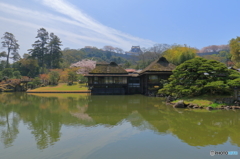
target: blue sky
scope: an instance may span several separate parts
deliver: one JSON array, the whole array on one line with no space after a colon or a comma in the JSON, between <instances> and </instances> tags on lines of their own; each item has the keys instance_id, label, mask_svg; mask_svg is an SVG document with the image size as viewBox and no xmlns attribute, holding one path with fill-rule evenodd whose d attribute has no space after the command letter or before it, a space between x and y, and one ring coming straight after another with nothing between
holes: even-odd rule
<instances>
[{"instance_id":1,"label":"blue sky","mask_svg":"<svg viewBox=\"0 0 240 159\"><path fill-rule=\"evenodd\" d=\"M106 45L110 45L115 47L119 47L126 51L130 50L132 45L139 45L142 47L150 47L157 43L178 44L183 44L200 49L205 46L214 45L228 44L229 40L240 35L239 21L240 13L239 11L240 1L236 0L170 0L0 0L0 33L3 37L4 32L10 32L14 34L20 45L20 54L26 53L36 39L37 30L43 26L49 33L52 32L59 36L63 44L62 48L69 47L74 49L78 49L87 46L94 46L101 48Z\"/></svg>"}]
</instances>

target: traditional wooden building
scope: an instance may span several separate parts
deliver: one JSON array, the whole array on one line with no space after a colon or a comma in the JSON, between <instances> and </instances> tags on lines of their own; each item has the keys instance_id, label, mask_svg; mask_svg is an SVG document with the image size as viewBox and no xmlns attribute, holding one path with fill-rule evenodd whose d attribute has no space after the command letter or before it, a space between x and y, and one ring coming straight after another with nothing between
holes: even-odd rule
<instances>
[{"instance_id":1,"label":"traditional wooden building","mask_svg":"<svg viewBox=\"0 0 240 159\"><path fill-rule=\"evenodd\" d=\"M88 77L88 85L91 90L91 94L128 94L127 89L128 85L127 87L128 81L127 83L128 77L128 72L123 69L123 68L119 66L114 62L109 63L111 64L105 63L97 63L95 69L94 69L87 75L84 76Z\"/></svg>"},{"instance_id":2,"label":"traditional wooden building","mask_svg":"<svg viewBox=\"0 0 240 159\"><path fill-rule=\"evenodd\" d=\"M143 70L140 72L128 72L114 62L109 63L97 63L95 69L91 71L88 75L84 75L88 78L88 85L91 90L91 94L147 94L156 93L156 91L161 85L160 81L163 79L167 80L172 73L172 71L176 66L167 61L165 57L161 57L153 62Z\"/></svg>"},{"instance_id":3,"label":"traditional wooden building","mask_svg":"<svg viewBox=\"0 0 240 159\"><path fill-rule=\"evenodd\" d=\"M141 80L141 93L144 94L155 93L155 91L159 89L162 85L161 81L163 80L167 80L169 78L176 66L171 63L168 62L165 57L160 57L160 58L156 60L139 73L139 76Z\"/></svg>"}]
</instances>

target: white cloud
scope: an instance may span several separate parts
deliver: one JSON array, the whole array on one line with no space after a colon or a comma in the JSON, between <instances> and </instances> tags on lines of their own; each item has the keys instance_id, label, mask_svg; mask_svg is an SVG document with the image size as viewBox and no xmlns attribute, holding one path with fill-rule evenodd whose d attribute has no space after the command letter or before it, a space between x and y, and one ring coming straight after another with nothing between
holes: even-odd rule
<instances>
[{"instance_id":1,"label":"white cloud","mask_svg":"<svg viewBox=\"0 0 240 159\"><path fill-rule=\"evenodd\" d=\"M110 28L99 23L81 11L77 9L73 6L62 0L43 0L43 3L47 6L51 7L52 8L56 11L68 16L75 20L84 25L85 28L87 28L92 31L100 34L104 36L105 37L109 38L123 44L128 40L139 42L141 43L145 41L146 45L152 45L153 43L152 41L139 38L131 36L114 29ZM125 38L127 39L122 39Z\"/></svg>"},{"instance_id":2,"label":"white cloud","mask_svg":"<svg viewBox=\"0 0 240 159\"><path fill-rule=\"evenodd\" d=\"M62 0L42 0L41 2L46 6L59 13L55 13L50 14L45 10L43 11L23 8L4 3L0 3L1 11L0 12L4 13L0 17L0 21L2 25L0 27L0 31L8 31L9 27L7 26L15 26L14 32L19 32L28 31L28 28L35 29L36 31L30 35L23 37L22 35L16 38L20 41L24 39L26 42L26 38L32 36L31 40L37 35L37 29L42 27L46 28L49 32L53 32L60 37L63 42L64 47L79 48L86 46L86 45L91 46L103 47L105 45L110 45L119 47L124 49L129 50L132 45L140 45L145 47L152 46L154 42L129 35L122 32L106 26L98 22L84 13L79 9L72 5ZM26 50L30 48L22 48ZM27 46L32 45L33 42ZM24 30L20 29L24 27Z\"/></svg>"}]
</instances>

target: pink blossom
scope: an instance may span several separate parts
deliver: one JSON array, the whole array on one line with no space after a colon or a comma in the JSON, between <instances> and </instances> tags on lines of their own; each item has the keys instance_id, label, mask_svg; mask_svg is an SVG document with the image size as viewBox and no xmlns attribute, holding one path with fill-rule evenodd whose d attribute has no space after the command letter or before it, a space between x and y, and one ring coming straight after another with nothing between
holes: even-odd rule
<instances>
[{"instance_id":1,"label":"pink blossom","mask_svg":"<svg viewBox=\"0 0 240 159\"><path fill-rule=\"evenodd\" d=\"M85 60L82 60L76 63L71 64L70 68L71 67L80 67L80 68L77 72L77 74L87 74L92 70L94 69L96 65L96 61L91 60L87 59L83 59Z\"/></svg>"}]
</instances>

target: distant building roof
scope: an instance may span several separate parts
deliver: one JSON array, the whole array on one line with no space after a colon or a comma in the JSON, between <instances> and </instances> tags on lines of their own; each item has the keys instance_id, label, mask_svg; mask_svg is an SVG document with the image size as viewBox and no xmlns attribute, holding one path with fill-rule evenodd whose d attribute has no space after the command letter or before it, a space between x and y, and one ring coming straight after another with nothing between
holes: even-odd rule
<instances>
[{"instance_id":1,"label":"distant building roof","mask_svg":"<svg viewBox=\"0 0 240 159\"><path fill-rule=\"evenodd\" d=\"M128 55L133 55L138 53L142 53L142 49L141 51L140 46L132 46L130 51L128 52L124 52Z\"/></svg>"},{"instance_id":2,"label":"distant building roof","mask_svg":"<svg viewBox=\"0 0 240 159\"><path fill-rule=\"evenodd\" d=\"M142 52L142 49L141 51L140 46L132 46L131 50L128 52Z\"/></svg>"},{"instance_id":3,"label":"distant building roof","mask_svg":"<svg viewBox=\"0 0 240 159\"><path fill-rule=\"evenodd\" d=\"M166 72L173 71L173 68L174 70L176 66L173 64L168 62L165 57L160 57L160 58L156 60L153 62L143 70L139 73L142 74L146 72Z\"/></svg>"}]
</instances>

